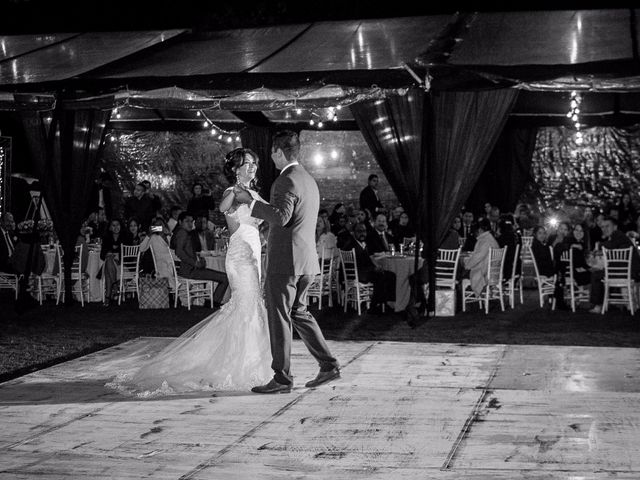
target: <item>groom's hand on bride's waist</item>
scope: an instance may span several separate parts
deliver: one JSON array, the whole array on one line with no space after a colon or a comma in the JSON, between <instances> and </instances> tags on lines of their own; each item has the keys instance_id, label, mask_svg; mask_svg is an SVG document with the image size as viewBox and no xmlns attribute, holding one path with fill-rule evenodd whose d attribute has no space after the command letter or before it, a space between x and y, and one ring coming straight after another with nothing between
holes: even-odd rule
<instances>
[{"instance_id":1,"label":"groom's hand on bride's waist","mask_svg":"<svg viewBox=\"0 0 640 480\"><path fill-rule=\"evenodd\" d=\"M242 203L246 204L250 203L253 199L251 195L247 190L237 187L235 187L234 189L235 199L240 203Z\"/></svg>"}]
</instances>

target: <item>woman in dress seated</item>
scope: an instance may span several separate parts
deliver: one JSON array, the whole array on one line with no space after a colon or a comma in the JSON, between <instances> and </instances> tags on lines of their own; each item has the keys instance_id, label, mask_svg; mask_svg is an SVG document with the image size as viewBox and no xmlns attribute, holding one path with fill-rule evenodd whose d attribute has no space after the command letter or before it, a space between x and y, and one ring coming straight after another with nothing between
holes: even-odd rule
<instances>
[{"instance_id":1,"label":"woman in dress seated","mask_svg":"<svg viewBox=\"0 0 640 480\"><path fill-rule=\"evenodd\" d=\"M102 240L102 245L100 257L104 262L102 272L105 284L105 305L109 305L112 295L118 291L119 269L121 245L128 245L130 241L128 237L127 232L123 231L122 222L118 219L113 219L110 223L109 230Z\"/></svg>"}]
</instances>

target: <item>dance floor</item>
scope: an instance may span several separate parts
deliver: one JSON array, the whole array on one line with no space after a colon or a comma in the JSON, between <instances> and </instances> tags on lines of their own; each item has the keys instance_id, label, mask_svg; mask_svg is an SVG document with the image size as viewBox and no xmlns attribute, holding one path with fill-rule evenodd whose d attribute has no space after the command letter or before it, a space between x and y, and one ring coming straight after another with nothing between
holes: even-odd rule
<instances>
[{"instance_id":1,"label":"dance floor","mask_svg":"<svg viewBox=\"0 0 640 480\"><path fill-rule=\"evenodd\" d=\"M103 388L124 352L142 348L154 351L166 344L167 338L140 338L0 385L0 479L110 478L197 479L361 479L608 479L640 479L640 350L627 348L379 342L328 342L343 365L343 378L315 389L304 388L304 382L314 376L317 368L299 340L294 343L293 371L297 384L291 394L258 395L247 392L202 393L147 400L126 398Z\"/></svg>"}]
</instances>

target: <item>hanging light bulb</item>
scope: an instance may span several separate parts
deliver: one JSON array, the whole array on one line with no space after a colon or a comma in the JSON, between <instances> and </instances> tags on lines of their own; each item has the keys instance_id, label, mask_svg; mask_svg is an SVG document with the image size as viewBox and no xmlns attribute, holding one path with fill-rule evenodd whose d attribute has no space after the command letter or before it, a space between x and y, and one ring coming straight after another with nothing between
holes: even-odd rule
<instances>
[{"instance_id":1,"label":"hanging light bulb","mask_svg":"<svg viewBox=\"0 0 640 480\"><path fill-rule=\"evenodd\" d=\"M219 140L222 140L223 139L223 135L221 133L218 137Z\"/></svg>"},{"instance_id":2,"label":"hanging light bulb","mask_svg":"<svg viewBox=\"0 0 640 480\"><path fill-rule=\"evenodd\" d=\"M239 142L240 140L240 136L236 136L235 139L236 142Z\"/></svg>"},{"instance_id":3,"label":"hanging light bulb","mask_svg":"<svg viewBox=\"0 0 640 480\"><path fill-rule=\"evenodd\" d=\"M332 120L335 122L339 121L338 120L337 115L334 115Z\"/></svg>"},{"instance_id":4,"label":"hanging light bulb","mask_svg":"<svg viewBox=\"0 0 640 480\"><path fill-rule=\"evenodd\" d=\"M318 124L318 128L323 128L324 125L322 121L319 121Z\"/></svg>"},{"instance_id":5,"label":"hanging light bulb","mask_svg":"<svg viewBox=\"0 0 640 480\"><path fill-rule=\"evenodd\" d=\"M209 123L206 119L203 123L203 125L205 128L209 126Z\"/></svg>"},{"instance_id":6,"label":"hanging light bulb","mask_svg":"<svg viewBox=\"0 0 640 480\"><path fill-rule=\"evenodd\" d=\"M316 122L312 119L310 119L309 123L312 127L315 123Z\"/></svg>"},{"instance_id":7,"label":"hanging light bulb","mask_svg":"<svg viewBox=\"0 0 640 480\"><path fill-rule=\"evenodd\" d=\"M228 137L227 138L227 143L231 143L232 141L232 137L230 136Z\"/></svg>"},{"instance_id":8,"label":"hanging light bulb","mask_svg":"<svg viewBox=\"0 0 640 480\"><path fill-rule=\"evenodd\" d=\"M337 105L336 108L337 110L341 110L342 106L341 105Z\"/></svg>"},{"instance_id":9,"label":"hanging light bulb","mask_svg":"<svg viewBox=\"0 0 640 480\"><path fill-rule=\"evenodd\" d=\"M199 118L201 115L201 111L198 110L196 113L196 114Z\"/></svg>"},{"instance_id":10,"label":"hanging light bulb","mask_svg":"<svg viewBox=\"0 0 640 480\"><path fill-rule=\"evenodd\" d=\"M215 128L212 128L211 131L211 135L215 135L217 133Z\"/></svg>"},{"instance_id":11,"label":"hanging light bulb","mask_svg":"<svg viewBox=\"0 0 640 480\"><path fill-rule=\"evenodd\" d=\"M296 108L296 114L299 115L303 112L302 111L299 107L297 110Z\"/></svg>"}]
</instances>

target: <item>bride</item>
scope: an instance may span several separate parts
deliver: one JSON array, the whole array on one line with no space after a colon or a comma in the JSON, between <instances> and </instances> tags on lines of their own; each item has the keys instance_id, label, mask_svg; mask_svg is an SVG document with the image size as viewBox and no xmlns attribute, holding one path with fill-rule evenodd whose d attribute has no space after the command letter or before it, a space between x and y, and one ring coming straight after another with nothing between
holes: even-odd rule
<instances>
[{"instance_id":1,"label":"bride","mask_svg":"<svg viewBox=\"0 0 640 480\"><path fill-rule=\"evenodd\" d=\"M256 200L263 201L252 188L257 169L257 156L251 149L237 148L227 154L224 169L224 173L233 185L224 192L219 208L225 215L231 235L225 261L225 266L231 290L231 299L218 310L177 338L158 353L141 361L134 353L125 361L117 363L122 367L114 380L105 385L125 394L146 397L193 391L246 390L269 381L272 375L270 345L266 310L263 302L260 279L261 275L261 242L258 228L260 220L251 217L248 205L235 202L234 187L247 189Z\"/></svg>"}]
</instances>

